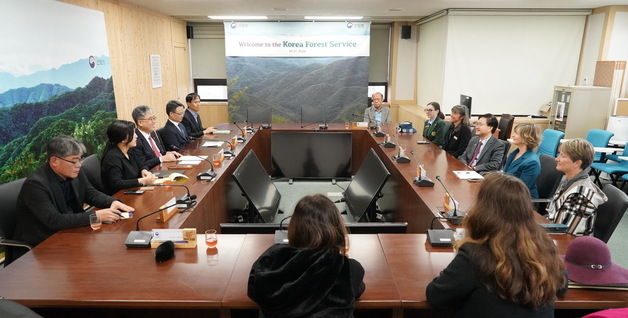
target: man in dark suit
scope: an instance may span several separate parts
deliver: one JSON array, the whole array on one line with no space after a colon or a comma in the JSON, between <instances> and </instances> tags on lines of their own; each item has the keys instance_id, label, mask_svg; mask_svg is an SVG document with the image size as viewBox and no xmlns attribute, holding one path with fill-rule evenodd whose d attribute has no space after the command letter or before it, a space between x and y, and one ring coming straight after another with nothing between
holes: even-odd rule
<instances>
[{"instance_id":1,"label":"man in dark suit","mask_svg":"<svg viewBox=\"0 0 628 318\"><path fill-rule=\"evenodd\" d=\"M172 150L176 151L184 148L190 142L190 138L184 126L181 122L183 118L185 110L184 105L175 100L170 100L166 106L166 111L168 118L166 124L159 132L161 138L165 146L166 150Z\"/></svg>"},{"instance_id":2,"label":"man in dark suit","mask_svg":"<svg viewBox=\"0 0 628 318\"><path fill-rule=\"evenodd\" d=\"M504 157L505 145L492 135L496 130L498 126L498 120L491 114L480 115L475 125L476 132L476 136L472 137L467 146L464 152L458 159L479 173L484 174L490 171L499 170L501 166Z\"/></svg>"},{"instance_id":3,"label":"man in dark suit","mask_svg":"<svg viewBox=\"0 0 628 318\"><path fill-rule=\"evenodd\" d=\"M17 200L17 208L18 212L14 239L26 242L33 246L38 244L59 230L90 225L90 215L95 214L99 216L102 222L114 222L120 219L120 211L129 212L135 210L114 198L97 191L89 182L85 174L79 174L85 147L81 142L71 137L62 135L51 139L46 146L47 154L47 162L26 179ZM83 207L84 202L102 209L94 212L84 212ZM18 255L13 254L11 258L15 259Z\"/></svg>"},{"instance_id":4,"label":"man in dark suit","mask_svg":"<svg viewBox=\"0 0 628 318\"><path fill-rule=\"evenodd\" d=\"M155 131L156 127L156 117L152 109L148 106L141 105L134 108L132 115L134 121L136 125L137 145L129 150L129 155L134 158L140 167L146 167L150 169L164 162L177 161L175 160L182 155L175 151L166 152L165 147L162 142L161 139Z\"/></svg>"},{"instance_id":5,"label":"man in dark suit","mask_svg":"<svg viewBox=\"0 0 628 318\"><path fill-rule=\"evenodd\" d=\"M206 134L211 134L217 130L213 127L203 128L203 127L199 112L200 110L200 96L195 93L191 93L186 96L186 103L188 107L185 112L184 117L181 123L185 126L187 134L194 138L199 138Z\"/></svg>"}]
</instances>

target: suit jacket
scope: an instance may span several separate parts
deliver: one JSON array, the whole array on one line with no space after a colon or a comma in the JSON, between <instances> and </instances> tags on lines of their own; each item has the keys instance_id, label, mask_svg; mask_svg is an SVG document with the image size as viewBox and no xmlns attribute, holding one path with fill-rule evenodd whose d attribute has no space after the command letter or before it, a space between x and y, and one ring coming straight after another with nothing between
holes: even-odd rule
<instances>
[{"instance_id":1,"label":"suit jacket","mask_svg":"<svg viewBox=\"0 0 628 318\"><path fill-rule=\"evenodd\" d=\"M53 172L48 163L46 163L27 178L21 190L17 200L17 206L18 214L14 238L28 243L33 246L38 244L59 230L90 225L88 213L74 213L67 210L64 196L60 186L51 186L54 182L58 182L62 179ZM96 190L89 182L85 175L79 173L78 177L70 180L78 202L81 206L85 203L101 208L109 208L115 199Z\"/></svg>"},{"instance_id":2,"label":"suit jacket","mask_svg":"<svg viewBox=\"0 0 628 318\"><path fill-rule=\"evenodd\" d=\"M122 189L123 189L141 186L137 179L141 177L141 170L148 168L144 167L140 167L133 157L129 156L128 160L118 147L113 147L104 154L101 165L101 177L107 194L113 194Z\"/></svg>"},{"instance_id":3,"label":"suit jacket","mask_svg":"<svg viewBox=\"0 0 628 318\"><path fill-rule=\"evenodd\" d=\"M525 183L529 189L532 198L538 198L538 192L536 184L536 180L540 172L540 163L538 155L533 150L529 150L516 160L513 158L519 153L519 149L516 149L509 154L504 169L505 173L515 176Z\"/></svg>"},{"instance_id":4,"label":"suit jacket","mask_svg":"<svg viewBox=\"0 0 628 318\"><path fill-rule=\"evenodd\" d=\"M183 118L182 123L186 129L187 135L196 138L201 138L204 134L204 130L201 119L199 113L198 123L189 109L186 109Z\"/></svg>"},{"instance_id":5,"label":"suit jacket","mask_svg":"<svg viewBox=\"0 0 628 318\"><path fill-rule=\"evenodd\" d=\"M169 119L163 128L159 132L161 138L165 146L166 150L180 150L184 148L189 142L189 138L186 133L182 134L182 133ZM184 132L186 127L183 127ZM176 149L172 147L173 145Z\"/></svg>"},{"instance_id":6,"label":"suit jacket","mask_svg":"<svg viewBox=\"0 0 628 318\"><path fill-rule=\"evenodd\" d=\"M457 127L452 124L449 127L445 136L444 142L443 149L449 153L453 156L457 158L463 154L472 136L472 133L469 126L461 124Z\"/></svg>"},{"instance_id":7,"label":"suit jacket","mask_svg":"<svg viewBox=\"0 0 628 318\"><path fill-rule=\"evenodd\" d=\"M496 170L500 170L505 150L505 146L498 139L493 136L491 136L487 141L479 155L477 163L473 169L479 173L483 173ZM464 164L470 164L475 149L480 139L479 136L474 136L468 144L464 153L459 158Z\"/></svg>"},{"instance_id":8,"label":"suit jacket","mask_svg":"<svg viewBox=\"0 0 628 318\"><path fill-rule=\"evenodd\" d=\"M444 142L445 135L448 129L448 123L443 120L439 117L436 117L432 125L429 125L429 120L425 121L423 133L423 137L431 141L437 145L442 146Z\"/></svg>"},{"instance_id":9,"label":"suit jacket","mask_svg":"<svg viewBox=\"0 0 628 318\"><path fill-rule=\"evenodd\" d=\"M382 105L380 109L381 109L381 116L382 114L381 120L382 120L381 124L390 124L391 120L389 108L383 105ZM375 122L375 111L374 107L369 107L365 109L363 118L364 117L363 121L368 122Z\"/></svg>"},{"instance_id":10,"label":"suit jacket","mask_svg":"<svg viewBox=\"0 0 628 318\"><path fill-rule=\"evenodd\" d=\"M150 143L138 129L136 129L137 141L137 145L129 150L129 156L133 158L137 163L139 167L146 167L146 169L151 169L161 163L160 159L155 155L150 145ZM152 132L151 135L159 151L162 155L166 154L165 148L161 140L156 132Z\"/></svg>"}]
</instances>

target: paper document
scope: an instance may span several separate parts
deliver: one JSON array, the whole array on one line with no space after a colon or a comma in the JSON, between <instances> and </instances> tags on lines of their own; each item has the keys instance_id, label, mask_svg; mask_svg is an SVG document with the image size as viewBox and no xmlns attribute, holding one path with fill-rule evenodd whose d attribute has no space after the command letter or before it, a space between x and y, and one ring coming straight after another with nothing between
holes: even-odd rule
<instances>
[{"instance_id":1,"label":"paper document","mask_svg":"<svg viewBox=\"0 0 628 318\"><path fill-rule=\"evenodd\" d=\"M204 147L220 147L225 143L222 141L206 141L201 145Z\"/></svg>"},{"instance_id":2,"label":"paper document","mask_svg":"<svg viewBox=\"0 0 628 318\"><path fill-rule=\"evenodd\" d=\"M179 164L182 165L199 165L201 162L201 160L185 160L183 161L179 161Z\"/></svg>"},{"instance_id":3,"label":"paper document","mask_svg":"<svg viewBox=\"0 0 628 318\"><path fill-rule=\"evenodd\" d=\"M453 172L459 179L464 180L480 180L484 177L475 171L453 171Z\"/></svg>"},{"instance_id":4,"label":"paper document","mask_svg":"<svg viewBox=\"0 0 628 318\"><path fill-rule=\"evenodd\" d=\"M216 135L219 134L230 134L231 132L231 130L217 130L212 133Z\"/></svg>"}]
</instances>

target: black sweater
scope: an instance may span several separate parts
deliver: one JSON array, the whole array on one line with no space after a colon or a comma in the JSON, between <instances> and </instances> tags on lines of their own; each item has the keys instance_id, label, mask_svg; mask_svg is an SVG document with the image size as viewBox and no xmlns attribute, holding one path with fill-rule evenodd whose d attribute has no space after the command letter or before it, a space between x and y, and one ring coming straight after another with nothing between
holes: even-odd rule
<instances>
[{"instance_id":1,"label":"black sweater","mask_svg":"<svg viewBox=\"0 0 628 318\"><path fill-rule=\"evenodd\" d=\"M487 289L480 281L478 275L473 268L473 255L477 255L476 250L483 247L472 243L467 243L462 246L455 257L445 270L427 286L426 293L427 299L431 306L439 310L450 309L455 312L455 317L507 317L511 318L522 317L554 317L553 308L553 302L537 310L525 307L502 299ZM560 294L565 292L561 289Z\"/></svg>"},{"instance_id":2,"label":"black sweater","mask_svg":"<svg viewBox=\"0 0 628 318\"><path fill-rule=\"evenodd\" d=\"M268 318L277 317L352 317L355 299L361 295L365 288L363 281L364 271L360 263L341 254L335 249L298 249L285 245L276 244L263 253L253 265L251 271L248 284L248 296L258 304L264 317Z\"/></svg>"}]
</instances>

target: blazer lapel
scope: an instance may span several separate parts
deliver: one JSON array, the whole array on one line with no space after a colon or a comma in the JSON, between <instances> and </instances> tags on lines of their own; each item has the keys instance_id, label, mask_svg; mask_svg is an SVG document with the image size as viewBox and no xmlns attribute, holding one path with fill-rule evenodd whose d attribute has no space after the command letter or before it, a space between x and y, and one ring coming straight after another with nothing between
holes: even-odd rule
<instances>
[{"instance_id":1,"label":"blazer lapel","mask_svg":"<svg viewBox=\"0 0 628 318\"><path fill-rule=\"evenodd\" d=\"M493 136L489 137L489 138L478 156L478 163L482 160L485 154L492 148L494 143L496 140ZM479 143L479 138L478 141Z\"/></svg>"},{"instance_id":2,"label":"blazer lapel","mask_svg":"<svg viewBox=\"0 0 628 318\"><path fill-rule=\"evenodd\" d=\"M163 144L163 143L158 135L154 130L150 135L151 135L154 141L160 152L160 153L164 154L165 152L165 148ZM152 151L152 147L150 150ZM150 149L150 144L149 147Z\"/></svg>"}]
</instances>

